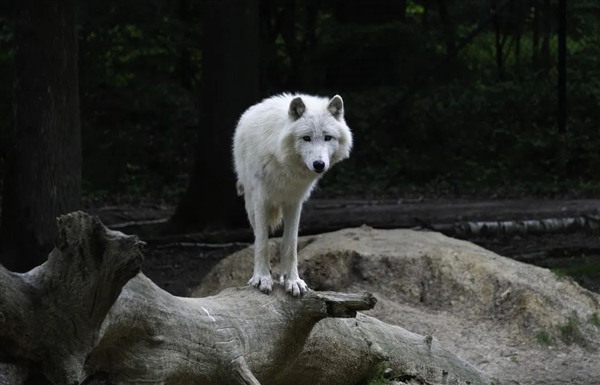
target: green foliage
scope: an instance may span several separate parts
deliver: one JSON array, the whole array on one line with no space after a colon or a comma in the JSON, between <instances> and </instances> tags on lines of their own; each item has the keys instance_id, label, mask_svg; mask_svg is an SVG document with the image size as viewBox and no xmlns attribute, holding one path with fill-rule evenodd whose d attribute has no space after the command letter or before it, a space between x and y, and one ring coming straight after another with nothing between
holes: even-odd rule
<instances>
[{"instance_id":1,"label":"green foliage","mask_svg":"<svg viewBox=\"0 0 600 385\"><path fill-rule=\"evenodd\" d=\"M576 344L585 345L585 339L580 329L579 324L579 320L575 317L571 317L567 322L563 324L558 326L559 333L562 340L567 344L571 344L576 343Z\"/></svg>"},{"instance_id":2,"label":"green foliage","mask_svg":"<svg viewBox=\"0 0 600 385\"><path fill-rule=\"evenodd\" d=\"M261 88L263 96L288 90L343 96L346 107L346 119L355 134L355 148L350 159L333 168L320 186L325 194L369 194L417 191L446 194L492 192L499 195L517 192L551 195L566 191L592 195L600 192L600 183L594 182L600 171L600 53L600 3L590 0L569 3L568 70L568 162L566 176L558 173L557 157L561 144L557 127L557 38L553 19L549 35L542 29L545 12L535 24L532 2L505 9L499 16L500 36L490 23L454 55L452 49L472 31L489 9L489 2L477 0L447 2L448 12L443 22L439 3L409 0L401 18L395 2L374 0L363 7L344 7L332 0L315 3L297 1L293 12L280 2L261 2ZM80 22L80 79L84 158L84 188L87 196L108 196L112 194L176 196L185 188L193 163L197 134L203 127L199 88L202 78L202 2L188 2L188 9L179 8L186 2L112 0L103 2L82 2ZM13 18L1 16L0 27L0 144L6 143L6 132L11 123L11 110ZM497 36L502 44L501 67L495 50ZM210 150L210 143L200 143L200 150ZM223 172L232 172L230 165L221 165ZM553 1L549 15L553 15L556 5Z\"/></svg>"},{"instance_id":3,"label":"green foliage","mask_svg":"<svg viewBox=\"0 0 600 385\"><path fill-rule=\"evenodd\" d=\"M452 73L431 73L406 99L407 88L402 86L433 67L426 63L431 60L451 62L445 56L442 40L434 34L423 34L421 26L410 23L394 30L402 30L404 40L397 40L382 25L361 27L361 31L368 30L370 38L354 52L362 58L376 56L378 42L392 43L399 58L371 63L368 74L356 74L369 88L343 90L347 107L347 120L356 134L356 148L350 160L336 173L323 181L323 189L342 190L342 186L356 186L363 191L388 191L409 186L424 188L429 192L452 193L465 193L484 190L505 193L524 191L535 194L553 195L570 188L589 194L597 193L600 185L590 182L600 170L598 123L600 119L598 111L600 73L591 63L600 58L597 40L600 36L597 26L592 27L595 38L581 36L569 40L570 53L569 64L582 62L582 66L570 65L567 79L573 79L569 94L568 151L569 161L566 180L558 171L557 156L561 144L556 123L557 98L556 35L548 36L548 61L531 66L532 57L542 55L534 45L529 31L520 38L518 56L514 48L514 38L510 37L504 47L504 75L500 80L496 64L494 31L486 31L475 37L453 63ZM328 61L359 39L359 31L348 35L348 42L339 50L332 49ZM399 72L393 70L401 60L412 63ZM582 74L588 81L578 79ZM471 29L466 26L462 34Z\"/></svg>"},{"instance_id":4,"label":"green foliage","mask_svg":"<svg viewBox=\"0 0 600 385\"><path fill-rule=\"evenodd\" d=\"M387 362L381 362L375 366L371 374L363 384L361 381L361 385L386 385L393 381L397 381L409 383L413 380L415 376L400 372L394 373L389 367Z\"/></svg>"},{"instance_id":5,"label":"green foliage","mask_svg":"<svg viewBox=\"0 0 600 385\"><path fill-rule=\"evenodd\" d=\"M84 19L82 34L81 82L82 86L82 115L84 158L84 190L87 195L102 197L112 194L142 196L149 193L165 198L178 196L186 186L188 174L192 166L198 119L195 94L186 88L182 77L189 77L192 86L196 86L200 76L199 63L201 55L198 43L187 48L187 39L202 40L192 25L183 26L177 16L177 9L156 1L156 9L149 2L142 21L129 14L128 2L124 2L119 10L123 20L112 14L105 23ZM189 55L189 70L181 67L181 55ZM91 8L87 12L107 12L111 15L111 10ZM197 10L191 9L189 17L193 19ZM90 4L89 7L101 7L101 4Z\"/></svg>"},{"instance_id":6,"label":"green foliage","mask_svg":"<svg viewBox=\"0 0 600 385\"><path fill-rule=\"evenodd\" d=\"M577 344L581 346L586 346L587 342L582 330L581 320L576 315L572 315L564 324L557 325L556 329L558 333L558 338L566 344ZM554 344L554 339L551 334L544 330L537 332L536 338L539 344L549 346ZM597 313L593 313L590 318L590 322L597 327L600 327L600 318Z\"/></svg>"},{"instance_id":7,"label":"green foliage","mask_svg":"<svg viewBox=\"0 0 600 385\"><path fill-rule=\"evenodd\" d=\"M600 315L599 317L598 313L593 313L590 320L593 325L599 328L600 328Z\"/></svg>"},{"instance_id":8,"label":"green foliage","mask_svg":"<svg viewBox=\"0 0 600 385\"><path fill-rule=\"evenodd\" d=\"M597 291L600 287L600 256L596 255L582 255L578 256L575 256L566 264L560 267L556 267L552 269L553 272L557 277L573 279L578 282L581 286L593 291Z\"/></svg>"},{"instance_id":9,"label":"green foliage","mask_svg":"<svg viewBox=\"0 0 600 385\"><path fill-rule=\"evenodd\" d=\"M562 278L568 276L569 274L567 270L563 268L556 268L551 270L557 277Z\"/></svg>"},{"instance_id":10,"label":"green foliage","mask_svg":"<svg viewBox=\"0 0 600 385\"><path fill-rule=\"evenodd\" d=\"M384 377L387 367L387 363L381 363L376 366L374 371L370 378L368 380L366 384L369 385L386 385L390 382Z\"/></svg>"},{"instance_id":11,"label":"green foliage","mask_svg":"<svg viewBox=\"0 0 600 385\"><path fill-rule=\"evenodd\" d=\"M552 345L553 341L552 342L552 338L550 335L547 331L539 331L536 336L537 341L542 345L547 346Z\"/></svg>"}]
</instances>

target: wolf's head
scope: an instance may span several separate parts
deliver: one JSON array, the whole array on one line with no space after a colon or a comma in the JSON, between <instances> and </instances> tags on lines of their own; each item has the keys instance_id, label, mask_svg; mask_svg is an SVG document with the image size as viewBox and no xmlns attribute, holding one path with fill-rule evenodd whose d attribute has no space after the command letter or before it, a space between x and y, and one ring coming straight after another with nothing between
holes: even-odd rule
<instances>
[{"instance_id":1,"label":"wolf's head","mask_svg":"<svg viewBox=\"0 0 600 385\"><path fill-rule=\"evenodd\" d=\"M324 173L334 164L349 157L353 142L352 134L344 119L344 108L342 98L337 94L326 103L319 104L311 102L308 109L301 96L293 98L290 103L288 113L290 122L286 130L286 140L288 144L301 159L309 170L318 174Z\"/></svg>"}]
</instances>

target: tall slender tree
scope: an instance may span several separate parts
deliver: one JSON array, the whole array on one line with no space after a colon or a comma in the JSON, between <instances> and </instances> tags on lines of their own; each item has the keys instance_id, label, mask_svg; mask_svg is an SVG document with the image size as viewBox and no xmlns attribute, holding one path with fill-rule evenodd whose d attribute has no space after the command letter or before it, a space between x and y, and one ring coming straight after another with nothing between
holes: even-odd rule
<instances>
[{"instance_id":1,"label":"tall slender tree","mask_svg":"<svg viewBox=\"0 0 600 385\"><path fill-rule=\"evenodd\" d=\"M495 34L495 48L496 66L499 80L503 80L505 71L504 60L504 45L507 37L503 37L502 25L499 12L495 12L493 19L493 22ZM492 8L492 11L496 11L498 6L498 0L492 0L491 4Z\"/></svg>"},{"instance_id":2,"label":"tall slender tree","mask_svg":"<svg viewBox=\"0 0 600 385\"><path fill-rule=\"evenodd\" d=\"M540 7L540 0L532 0L533 17L532 24L532 67L535 72L539 69L539 57L540 35L540 27L541 23L540 20L541 16Z\"/></svg>"},{"instance_id":3,"label":"tall slender tree","mask_svg":"<svg viewBox=\"0 0 600 385\"><path fill-rule=\"evenodd\" d=\"M231 149L234 129L242 112L259 99L259 0L238 0L236 1L205 1L204 39L201 88L202 111L195 157L195 166L187 189L171 221L173 225L202 229L210 228L217 229L242 227L247 225L242 198L237 196Z\"/></svg>"},{"instance_id":4,"label":"tall slender tree","mask_svg":"<svg viewBox=\"0 0 600 385\"><path fill-rule=\"evenodd\" d=\"M558 17L558 129L560 144L558 155L558 170L560 176L565 177L567 170L568 153L567 130L567 122L568 118L567 113L567 7L566 0L559 0L557 13Z\"/></svg>"},{"instance_id":5,"label":"tall slender tree","mask_svg":"<svg viewBox=\"0 0 600 385\"><path fill-rule=\"evenodd\" d=\"M544 0L543 5L543 35L540 52L540 65L545 74L548 74L551 66L552 66L550 54L550 41L552 33L552 21L554 17L552 10L552 5L550 0Z\"/></svg>"},{"instance_id":6,"label":"tall slender tree","mask_svg":"<svg viewBox=\"0 0 600 385\"><path fill-rule=\"evenodd\" d=\"M77 0L20 0L16 2L17 15L15 36L16 50L15 58L14 119L7 150L7 173L4 186L0 232L0 262L6 266L17 271L25 271L43 262L52 248L56 230L55 223L56 216L79 209L81 188L81 135L79 115L78 54L77 25L76 20Z\"/></svg>"}]
</instances>

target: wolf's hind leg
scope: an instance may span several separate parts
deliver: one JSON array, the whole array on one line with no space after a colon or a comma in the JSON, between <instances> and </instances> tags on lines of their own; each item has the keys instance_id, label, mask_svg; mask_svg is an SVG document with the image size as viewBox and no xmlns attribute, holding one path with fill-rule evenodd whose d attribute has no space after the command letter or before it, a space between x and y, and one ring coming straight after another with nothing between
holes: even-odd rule
<instances>
[{"instance_id":1,"label":"wolf's hind leg","mask_svg":"<svg viewBox=\"0 0 600 385\"><path fill-rule=\"evenodd\" d=\"M237 180L236 185L237 195L239 196L243 196L244 194L244 188L242 184L238 181Z\"/></svg>"},{"instance_id":2,"label":"wolf's hind leg","mask_svg":"<svg viewBox=\"0 0 600 385\"><path fill-rule=\"evenodd\" d=\"M255 231L256 224L255 217L255 208L254 203L252 199L253 197L249 194L245 195L245 206L249 222L251 226L253 231Z\"/></svg>"}]
</instances>

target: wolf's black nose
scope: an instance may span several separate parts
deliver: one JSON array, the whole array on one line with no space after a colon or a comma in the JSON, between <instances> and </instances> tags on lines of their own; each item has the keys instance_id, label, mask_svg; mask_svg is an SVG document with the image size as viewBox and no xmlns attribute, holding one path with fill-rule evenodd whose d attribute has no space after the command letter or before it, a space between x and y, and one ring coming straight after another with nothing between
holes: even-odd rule
<instances>
[{"instance_id":1,"label":"wolf's black nose","mask_svg":"<svg viewBox=\"0 0 600 385\"><path fill-rule=\"evenodd\" d=\"M321 172L323 171L325 167L325 163L322 161L318 160L313 162L313 167L315 171L320 173Z\"/></svg>"}]
</instances>

